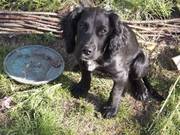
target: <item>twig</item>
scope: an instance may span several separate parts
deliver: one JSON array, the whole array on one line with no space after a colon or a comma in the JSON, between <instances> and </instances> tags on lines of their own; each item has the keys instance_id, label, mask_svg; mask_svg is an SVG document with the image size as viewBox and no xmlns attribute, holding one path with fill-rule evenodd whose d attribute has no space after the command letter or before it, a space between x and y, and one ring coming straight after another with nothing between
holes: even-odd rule
<instances>
[{"instance_id":1,"label":"twig","mask_svg":"<svg viewBox=\"0 0 180 135\"><path fill-rule=\"evenodd\" d=\"M180 18L176 18L178 19L174 19L160 20L154 20L140 21L134 21L122 20L122 22L130 24L149 24L153 23L151 24L164 23L174 23L175 22L180 23Z\"/></svg>"},{"instance_id":2,"label":"twig","mask_svg":"<svg viewBox=\"0 0 180 135\"><path fill-rule=\"evenodd\" d=\"M171 34L163 33L157 34L159 33L155 34L148 34L144 33L144 35L143 33L144 37L167 37L167 36L171 37L173 35Z\"/></svg>"},{"instance_id":3,"label":"twig","mask_svg":"<svg viewBox=\"0 0 180 135\"><path fill-rule=\"evenodd\" d=\"M25 14L18 15L10 14L4 15L0 14L0 19L8 19L12 20L10 19L14 20L18 20L16 19L21 20L32 20L36 19L50 21L51 22L55 22L59 23L60 19L60 17L54 17L44 16L30 15L23 15Z\"/></svg>"},{"instance_id":4,"label":"twig","mask_svg":"<svg viewBox=\"0 0 180 135\"><path fill-rule=\"evenodd\" d=\"M50 21L45 21L38 19L28 19L26 18L22 19L18 19L14 18L12 19L2 19L0 20L0 24L7 23L23 23L26 19L28 21L32 21L44 24L48 24L54 26L60 26L58 22L53 22L49 20Z\"/></svg>"},{"instance_id":5,"label":"twig","mask_svg":"<svg viewBox=\"0 0 180 135\"><path fill-rule=\"evenodd\" d=\"M137 30L133 30L136 34L137 35L141 38L141 39L146 40L144 36L139 32Z\"/></svg>"},{"instance_id":6,"label":"twig","mask_svg":"<svg viewBox=\"0 0 180 135\"><path fill-rule=\"evenodd\" d=\"M31 32L36 33L40 33L38 34L42 33L40 34L44 33L36 30L30 29L25 28L27 29L20 28L12 29L8 28L4 28L0 27L0 32L5 32L3 33L7 32L5 33L12 32L17 32L17 33L21 32L25 32L28 33L26 32L33 33Z\"/></svg>"},{"instance_id":7,"label":"twig","mask_svg":"<svg viewBox=\"0 0 180 135\"><path fill-rule=\"evenodd\" d=\"M138 40L139 43L142 43L148 45L159 45L155 42L153 42L142 40Z\"/></svg>"},{"instance_id":8,"label":"twig","mask_svg":"<svg viewBox=\"0 0 180 135\"><path fill-rule=\"evenodd\" d=\"M133 25L129 24L129 27L136 29L147 31L151 31L156 30L156 28L152 28L140 26Z\"/></svg>"},{"instance_id":9,"label":"twig","mask_svg":"<svg viewBox=\"0 0 180 135\"><path fill-rule=\"evenodd\" d=\"M20 14L21 16L22 12L24 14L30 15L28 14L39 15L43 15L56 16L56 18L59 14L58 13L46 12L33 12L23 11L25 12L19 11L0 11L0 14Z\"/></svg>"}]
</instances>

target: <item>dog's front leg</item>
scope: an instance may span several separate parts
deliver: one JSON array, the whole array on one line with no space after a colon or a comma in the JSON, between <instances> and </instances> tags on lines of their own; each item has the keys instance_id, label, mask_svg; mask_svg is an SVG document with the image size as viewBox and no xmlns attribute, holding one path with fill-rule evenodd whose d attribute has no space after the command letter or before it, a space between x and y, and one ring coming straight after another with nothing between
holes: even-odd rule
<instances>
[{"instance_id":1,"label":"dog's front leg","mask_svg":"<svg viewBox=\"0 0 180 135\"><path fill-rule=\"evenodd\" d=\"M71 92L72 92L72 95L77 98L82 97L86 97L87 93L88 95L88 90L90 89L91 77L91 72L90 72L85 69L81 69L81 79L79 83L74 85Z\"/></svg>"},{"instance_id":2,"label":"dog's front leg","mask_svg":"<svg viewBox=\"0 0 180 135\"><path fill-rule=\"evenodd\" d=\"M110 96L107 103L103 106L101 110L102 112L103 117L105 118L109 118L113 117L117 114L118 110L118 108L120 101L122 95L127 83L127 75L125 74L122 74L118 75L118 77L114 79L114 83L113 88L110 94Z\"/></svg>"}]
</instances>

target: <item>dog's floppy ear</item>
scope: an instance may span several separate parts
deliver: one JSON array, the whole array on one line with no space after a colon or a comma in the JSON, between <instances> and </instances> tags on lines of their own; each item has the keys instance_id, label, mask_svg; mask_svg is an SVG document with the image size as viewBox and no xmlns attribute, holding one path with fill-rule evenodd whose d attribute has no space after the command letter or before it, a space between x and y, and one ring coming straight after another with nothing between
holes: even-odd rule
<instances>
[{"instance_id":1,"label":"dog's floppy ear","mask_svg":"<svg viewBox=\"0 0 180 135\"><path fill-rule=\"evenodd\" d=\"M66 46L66 50L68 53L72 53L74 51L75 47L75 39L77 31L77 23L83 10L80 6L79 8L75 8L72 12L68 13L62 20L61 26L62 24L63 35L65 42Z\"/></svg>"},{"instance_id":2,"label":"dog's floppy ear","mask_svg":"<svg viewBox=\"0 0 180 135\"><path fill-rule=\"evenodd\" d=\"M124 24L119 20L119 16L111 11L109 11L109 18L112 31L112 34L110 36L109 44L107 48L111 55L115 55L121 47L124 47L127 43L126 44L127 40L127 33L128 31Z\"/></svg>"}]
</instances>

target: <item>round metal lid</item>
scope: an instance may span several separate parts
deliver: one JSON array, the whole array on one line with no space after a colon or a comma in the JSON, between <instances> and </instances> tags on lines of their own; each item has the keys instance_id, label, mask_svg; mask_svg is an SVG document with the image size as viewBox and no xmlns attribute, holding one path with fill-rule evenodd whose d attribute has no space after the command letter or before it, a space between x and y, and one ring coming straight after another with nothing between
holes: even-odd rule
<instances>
[{"instance_id":1,"label":"round metal lid","mask_svg":"<svg viewBox=\"0 0 180 135\"><path fill-rule=\"evenodd\" d=\"M3 67L4 65L4 70L8 75L8 76L17 81L21 83L37 85L44 84L49 82L57 78L63 72L64 68L64 61L62 57L59 53L52 49L51 48L40 45L29 45L21 47L20 47L12 51L8 54L4 60Z\"/></svg>"}]
</instances>

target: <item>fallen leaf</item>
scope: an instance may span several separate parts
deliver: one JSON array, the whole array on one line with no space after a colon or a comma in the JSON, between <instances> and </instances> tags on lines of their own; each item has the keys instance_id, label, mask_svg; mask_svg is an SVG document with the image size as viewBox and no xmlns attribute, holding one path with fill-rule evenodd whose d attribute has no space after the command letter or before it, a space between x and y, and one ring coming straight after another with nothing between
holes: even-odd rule
<instances>
[{"instance_id":1,"label":"fallen leaf","mask_svg":"<svg viewBox=\"0 0 180 135\"><path fill-rule=\"evenodd\" d=\"M2 111L6 109L9 109L10 107L10 105L12 101L12 97L4 97L4 98L0 100L0 111Z\"/></svg>"}]
</instances>

